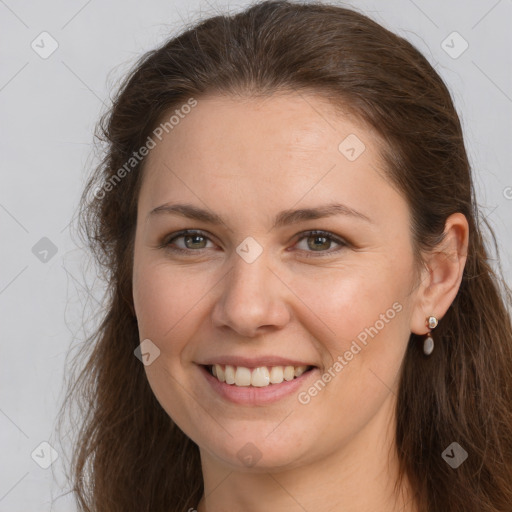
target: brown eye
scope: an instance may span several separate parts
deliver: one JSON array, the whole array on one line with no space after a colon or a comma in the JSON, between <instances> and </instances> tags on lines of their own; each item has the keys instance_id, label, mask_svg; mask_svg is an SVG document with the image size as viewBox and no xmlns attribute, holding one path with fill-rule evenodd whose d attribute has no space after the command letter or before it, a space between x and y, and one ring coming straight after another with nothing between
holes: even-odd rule
<instances>
[{"instance_id":1,"label":"brown eye","mask_svg":"<svg viewBox=\"0 0 512 512\"><path fill-rule=\"evenodd\" d=\"M315 251L317 250L326 249L330 248L330 247L332 240L331 240L327 237L320 235L314 235L306 238L308 241L308 247ZM313 243L309 243L309 242L313 240Z\"/></svg>"},{"instance_id":2,"label":"brown eye","mask_svg":"<svg viewBox=\"0 0 512 512\"><path fill-rule=\"evenodd\" d=\"M310 231L302 234L298 241L307 240L305 248L299 249L305 252L313 252L320 253L319 256L323 256L325 253L330 254L337 252L342 249L337 249L329 251L333 243L337 244L342 248L348 246L348 243L331 233L322 231Z\"/></svg>"},{"instance_id":3,"label":"brown eye","mask_svg":"<svg viewBox=\"0 0 512 512\"><path fill-rule=\"evenodd\" d=\"M347 242L331 233L323 231L311 231L302 233L297 243L298 244L304 240L308 241L304 247L298 249L304 253L306 257L312 257L328 255L339 251L345 247L350 246ZM208 249L207 244L211 239L203 231L186 230L175 234L162 243L160 247L177 253L190 254L194 252L200 252L204 249ZM340 248L333 250L329 250L334 242ZM181 246L175 242L182 239Z\"/></svg>"},{"instance_id":4,"label":"brown eye","mask_svg":"<svg viewBox=\"0 0 512 512\"><path fill-rule=\"evenodd\" d=\"M186 248L193 249L200 249L205 248L204 245L206 238L201 235L186 235L177 238L183 238Z\"/></svg>"},{"instance_id":5,"label":"brown eye","mask_svg":"<svg viewBox=\"0 0 512 512\"><path fill-rule=\"evenodd\" d=\"M187 230L176 234L162 243L160 247L173 251L183 253L198 251L209 248L205 245L211 239L202 232L198 231ZM183 239L183 246L176 246L176 241Z\"/></svg>"}]
</instances>

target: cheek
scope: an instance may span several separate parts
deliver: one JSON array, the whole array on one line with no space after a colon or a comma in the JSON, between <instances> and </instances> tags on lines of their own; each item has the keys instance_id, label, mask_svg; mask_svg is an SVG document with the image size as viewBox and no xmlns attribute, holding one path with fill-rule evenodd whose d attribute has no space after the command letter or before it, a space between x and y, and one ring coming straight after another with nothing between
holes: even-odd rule
<instances>
[{"instance_id":1,"label":"cheek","mask_svg":"<svg viewBox=\"0 0 512 512\"><path fill-rule=\"evenodd\" d=\"M406 298L409 283L406 270L407 261L401 260L401 270L390 264L380 263L375 259L374 264L328 271L324 278L312 280L302 278L296 281L295 293L315 312L313 323L307 327L321 343L323 350L328 352L322 380L328 385L316 384L305 390L300 399L307 404L305 410L317 409L319 419L328 414L332 420L333 436L338 436L337 432L352 432L362 428L379 409L389 396L398 376L408 338L408 302Z\"/></svg>"},{"instance_id":2,"label":"cheek","mask_svg":"<svg viewBox=\"0 0 512 512\"><path fill-rule=\"evenodd\" d=\"M196 293L188 293L191 281L185 277L187 273L175 268L171 269L168 264L136 260L134 267L133 295L140 339L150 339L160 350L159 356L149 365L145 366L146 375L150 386L156 398L167 413L183 430L190 432L191 417L202 417L195 400L190 400L190 393L183 393L183 384L187 379L187 369L181 365L182 357L187 349L187 343L197 325L197 319L194 313L194 307L206 291L192 288Z\"/></svg>"},{"instance_id":3,"label":"cheek","mask_svg":"<svg viewBox=\"0 0 512 512\"><path fill-rule=\"evenodd\" d=\"M333 358L349 350L353 340L366 341L373 339L376 328L380 337L392 336L405 315L396 310L405 308L404 299L408 284L405 270L407 262L401 261L401 270L375 259L367 263L339 268L328 268L297 272L281 272L298 300L295 312L301 317L296 319L328 348ZM134 283L134 301L141 339L149 338L157 343L163 350L173 350L179 348L169 340L186 340L197 323L197 314L207 299L208 292L218 280L218 274L212 275L207 272L192 272L190 268L172 267L166 261L157 263L142 259L135 262Z\"/></svg>"},{"instance_id":4,"label":"cheek","mask_svg":"<svg viewBox=\"0 0 512 512\"><path fill-rule=\"evenodd\" d=\"M380 262L376 258L363 265L354 265L336 269L326 269L324 274L316 272L309 277L304 275L294 280L293 290L297 295L312 311L318 337L328 347L333 359L348 350L354 340L359 340L364 347L364 342L379 337L379 339L390 339L396 336L405 320L405 299L408 288L406 265L404 260L401 271L384 262Z\"/></svg>"},{"instance_id":5,"label":"cheek","mask_svg":"<svg viewBox=\"0 0 512 512\"><path fill-rule=\"evenodd\" d=\"M184 339L184 333L187 329L187 323L194 319L194 307L199 301L205 291L191 285L191 279L186 277L188 273L173 269L164 263L157 264L142 261L135 266L133 291L135 310L141 339L149 338L158 345L162 352L173 351L180 348L175 344L167 341Z\"/></svg>"}]
</instances>

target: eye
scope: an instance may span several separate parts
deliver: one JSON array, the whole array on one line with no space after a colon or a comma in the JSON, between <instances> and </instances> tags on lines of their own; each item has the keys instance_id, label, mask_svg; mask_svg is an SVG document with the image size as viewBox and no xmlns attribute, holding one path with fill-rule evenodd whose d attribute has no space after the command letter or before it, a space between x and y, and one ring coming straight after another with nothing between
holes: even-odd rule
<instances>
[{"instance_id":1,"label":"eye","mask_svg":"<svg viewBox=\"0 0 512 512\"><path fill-rule=\"evenodd\" d=\"M341 248L348 247L348 243L330 232L316 230L300 233L296 245L303 240L309 240L306 244L306 249L298 249L304 252L306 257L319 257L333 253L341 250ZM165 240L158 246L176 253L189 254L192 252L199 252L204 249L207 249L206 244L211 240L209 236L200 230L184 230L173 235ZM341 247L333 251L323 250L329 248L333 242ZM184 247L176 246L176 241L182 239ZM312 239L312 243L308 242Z\"/></svg>"},{"instance_id":2,"label":"eye","mask_svg":"<svg viewBox=\"0 0 512 512\"><path fill-rule=\"evenodd\" d=\"M347 247L349 244L345 241L329 232L317 230L313 230L301 234L297 244L303 240L307 240L306 245L307 249L312 249L304 251L307 253L322 253L320 254L306 254L306 257L314 257L328 255L340 251L343 247ZM333 251L322 250L331 246L333 242L342 247L340 248ZM312 239L312 243L308 242Z\"/></svg>"},{"instance_id":3,"label":"eye","mask_svg":"<svg viewBox=\"0 0 512 512\"><path fill-rule=\"evenodd\" d=\"M191 251L205 249L205 242L210 239L203 232L196 230L185 230L176 234L162 243L161 247L179 253L187 253ZM185 247L179 247L173 246L174 241L183 239Z\"/></svg>"}]
</instances>

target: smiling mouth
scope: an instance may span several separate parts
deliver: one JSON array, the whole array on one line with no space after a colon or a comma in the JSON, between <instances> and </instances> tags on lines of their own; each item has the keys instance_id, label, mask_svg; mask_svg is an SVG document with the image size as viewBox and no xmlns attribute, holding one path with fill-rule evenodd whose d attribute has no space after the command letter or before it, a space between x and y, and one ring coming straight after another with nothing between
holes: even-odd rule
<instances>
[{"instance_id":1,"label":"smiling mouth","mask_svg":"<svg viewBox=\"0 0 512 512\"><path fill-rule=\"evenodd\" d=\"M220 382L240 387L265 387L273 385L280 384L285 381L291 381L312 370L316 366L264 366L251 369L246 367L241 366L223 365L215 364L213 365L203 365L210 374Z\"/></svg>"}]
</instances>

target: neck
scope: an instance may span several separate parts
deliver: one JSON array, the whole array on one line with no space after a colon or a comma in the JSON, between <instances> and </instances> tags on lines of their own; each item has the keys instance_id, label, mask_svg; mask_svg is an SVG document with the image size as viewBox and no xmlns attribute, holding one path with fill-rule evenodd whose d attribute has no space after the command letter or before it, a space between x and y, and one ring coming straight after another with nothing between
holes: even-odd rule
<instances>
[{"instance_id":1,"label":"neck","mask_svg":"<svg viewBox=\"0 0 512 512\"><path fill-rule=\"evenodd\" d=\"M233 466L223 465L201 449L201 457L205 492L198 507L197 512L219 512L225 510L243 510L247 512L262 512L270 510L278 510L284 512L303 512L308 509L323 512L335 510L345 512L396 512L417 512L413 495L406 478L399 488L395 490L395 484L398 474L398 464L395 445L395 426L393 400L390 396L390 403L379 411L366 426L344 445L333 451L329 456L292 469L275 471L243 472L234 470Z\"/></svg>"}]
</instances>

